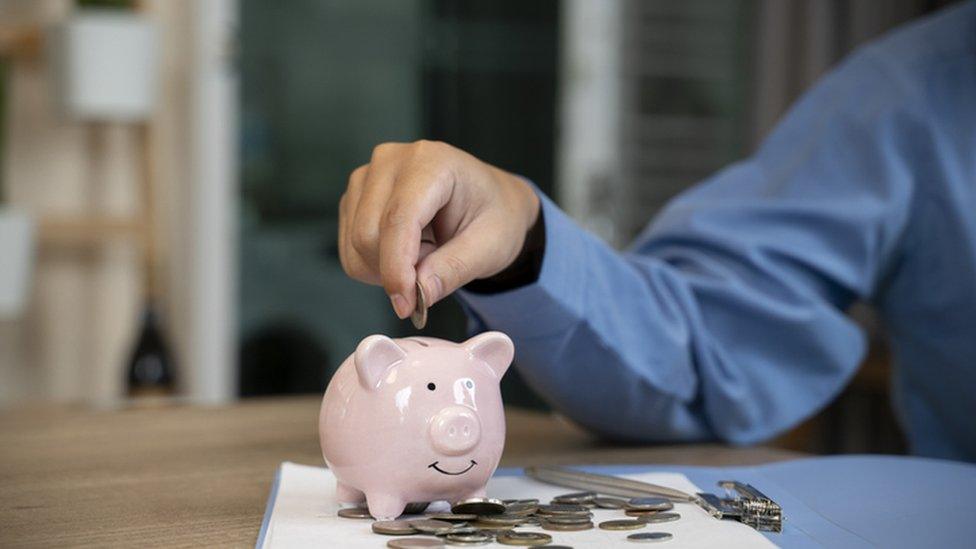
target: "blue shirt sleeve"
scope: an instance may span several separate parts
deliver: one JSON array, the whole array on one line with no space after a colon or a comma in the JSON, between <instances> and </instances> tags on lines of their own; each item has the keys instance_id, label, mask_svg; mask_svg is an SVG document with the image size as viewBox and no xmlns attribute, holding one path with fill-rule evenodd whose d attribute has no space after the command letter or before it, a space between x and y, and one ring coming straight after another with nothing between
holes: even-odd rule
<instances>
[{"instance_id":1,"label":"blue shirt sleeve","mask_svg":"<svg viewBox=\"0 0 976 549\"><path fill-rule=\"evenodd\" d=\"M542 197L547 244L539 281L503 294L481 295L461 291L459 296L477 325L505 331L515 340L520 371L529 384L558 409L586 427L613 438L640 440L691 440L717 437L738 444L766 439L800 421L830 401L854 373L865 351L864 336L844 312L854 300L870 298L894 264L912 201L911 135L924 130L910 83L894 74L884 57L870 47L843 64L796 104L753 157L730 167L675 199L626 252L617 252L577 226L547 198Z\"/></svg>"}]
</instances>

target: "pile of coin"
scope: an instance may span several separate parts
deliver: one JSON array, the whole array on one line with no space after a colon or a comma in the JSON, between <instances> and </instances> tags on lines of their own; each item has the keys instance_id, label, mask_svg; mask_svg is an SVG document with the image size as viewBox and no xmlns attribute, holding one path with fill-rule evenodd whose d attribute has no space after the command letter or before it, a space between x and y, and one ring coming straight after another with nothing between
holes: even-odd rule
<instances>
[{"instance_id":1,"label":"pile of coin","mask_svg":"<svg viewBox=\"0 0 976 549\"><path fill-rule=\"evenodd\" d=\"M627 500L609 497L601 497L592 492L576 492L555 497L549 504L541 504L538 499L504 500L477 498L454 503L450 513L429 513L420 518L372 522L373 533L398 537L388 541L387 546L394 549L442 547L446 545L459 546L479 546L494 542L511 546L544 546L550 549L566 549L567 546L550 545L553 536L544 532L516 530L521 527L537 527L547 531L571 532L594 529L593 509L623 511L626 517L598 522L598 528L609 531L626 531L643 529L649 525L679 520L681 516L673 511L673 504L665 498L644 497ZM643 543L660 542L672 539L672 534L665 532L634 532L622 539L632 542ZM339 511L339 516L346 518L372 519L367 508L347 508Z\"/></svg>"}]
</instances>

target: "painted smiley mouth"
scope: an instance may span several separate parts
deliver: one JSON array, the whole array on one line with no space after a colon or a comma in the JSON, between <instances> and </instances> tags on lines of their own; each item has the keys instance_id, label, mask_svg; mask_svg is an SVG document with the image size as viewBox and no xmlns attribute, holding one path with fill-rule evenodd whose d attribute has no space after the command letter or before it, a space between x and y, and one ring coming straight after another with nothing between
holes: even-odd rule
<instances>
[{"instance_id":1,"label":"painted smiley mouth","mask_svg":"<svg viewBox=\"0 0 976 549\"><path fill-rule=\"evenodd\" d=\"M438 472L442 474L454 476L463 474L472 469L478 463L474 460L470 460L470 464L463 470L458 472L452 472L446 471L438 467L438 460L428 465L428 468L433 468Z\"/></svg>"}]
</instances>

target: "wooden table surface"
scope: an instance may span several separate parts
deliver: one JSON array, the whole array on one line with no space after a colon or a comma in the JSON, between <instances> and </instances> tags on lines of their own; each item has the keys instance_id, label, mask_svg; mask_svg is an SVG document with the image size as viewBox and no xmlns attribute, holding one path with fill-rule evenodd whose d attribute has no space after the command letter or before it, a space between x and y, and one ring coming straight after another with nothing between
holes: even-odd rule
<instances>
[{"instance_id":1,"label":"wooden table surface","mask_svg":"<svg viewBox=\"0 0 976 549\"><path fill-rule=\"evenodd\" d=\"M29 546L254 546L273 476L279 463L285 460L322 466L317 433L318 397L253 400L225 407L178 406L101 411L61 407L29 408L0 413L0 547ZM800 454L768 448L732 448L720 445L642 446L615 446L603 443L556 416L514 409L507 412L508 434L502 466L520 466L532 464L637 463L720 465L746 465L795 458Z\"/></svg>"}]
</instances>

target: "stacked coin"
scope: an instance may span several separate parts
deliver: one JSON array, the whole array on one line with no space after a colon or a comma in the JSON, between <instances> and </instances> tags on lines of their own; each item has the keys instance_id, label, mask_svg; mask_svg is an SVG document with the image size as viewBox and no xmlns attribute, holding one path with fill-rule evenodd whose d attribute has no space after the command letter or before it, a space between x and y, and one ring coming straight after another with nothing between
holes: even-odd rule
<instances>
[{"instance_id":1,"label":"stacked coin","mask_svg":"<svg viewBox=\"0 0 976 549\"><path fill-rule=\"evenodd\" d=\"M595 492L586 491L560 495L553 498L552 501L555 503L586 505L593 502L597 496Z\"/></svg>"},{"instance_id":2,"label":"stacked coin","mask_svg":"<svg viewBox=\"0 0 976 549\"><path fill-rule=\"evenodd\" d=\"M591 520L593 516L588 507L580 503L564 503L568 501L581 501L581 493L554 498L552 504L540 506L536 513L540 521L540 525L544 530L559 531L576 531L592 529L593 525Z\"/></svg>"},{"instance_id":3,"label":"stacked coin","mask_svg":"<svg viewBox=\"0 0 976 549\"><path fill-rule=\"evenodd\" d=\"M592 500L595 506L602 509L624 509L627 505L627 501L622 499L610 497L597 497Z\"/></svg>"},{"instance_id":4,"label":"stacked coin","mask_svg":"<svg viewBox=\"0 0 976 549\"><path fill-rule=\"evenodd\" d=\"M527 526L537 526L546 531L570 532L594 529L594 512L623 511L628 517L598 522L599 529L610 531L642 530L650 524L664 523L680 519L680 515L671 511L674 504L663 498L635 498L628 500L601 496L592 492L576 492L555 497L549 504L540 504L539 499L503 500L476 498L461 501L452 505L451 512L429 513L420 518L403 518L391 521L376 521L371 524L374 533L396 537L388 542L388 547L399 549L414 547L479 546L494 542L514 546L551 546L552 536L543 532L519 530ZM627 535L627 541L643 543L672 540L672 535L665 532L643 531ZM372 519L367 508L340 509L339 516L352 519ZM412 509L424 509L419 503Z\"/></svg>"},{"instance_id":5,"label":"stacked coin","mask_svg":"<svg viewBox=\"0 0 976 549\"><path fill-rule=\"evenodd\" d=\"M668 499L657 497L642 497L638 498L633 498L628 501L625 508L629 511L638 512L656 512L667 511L673 509L673 505Z\"/></svg>"},{"instance_id":6,"label":"stacked coin","mask_svg":"<svg viewBox=\"0 0 976 549\"><path fill-rule=\"evenodd\" d=\"M533 532L507 532L509 533L499 534L495 541L504 545L529 546L534 546L547 545L553 540L548 534Z\"/></svg>"}]
</instances>

